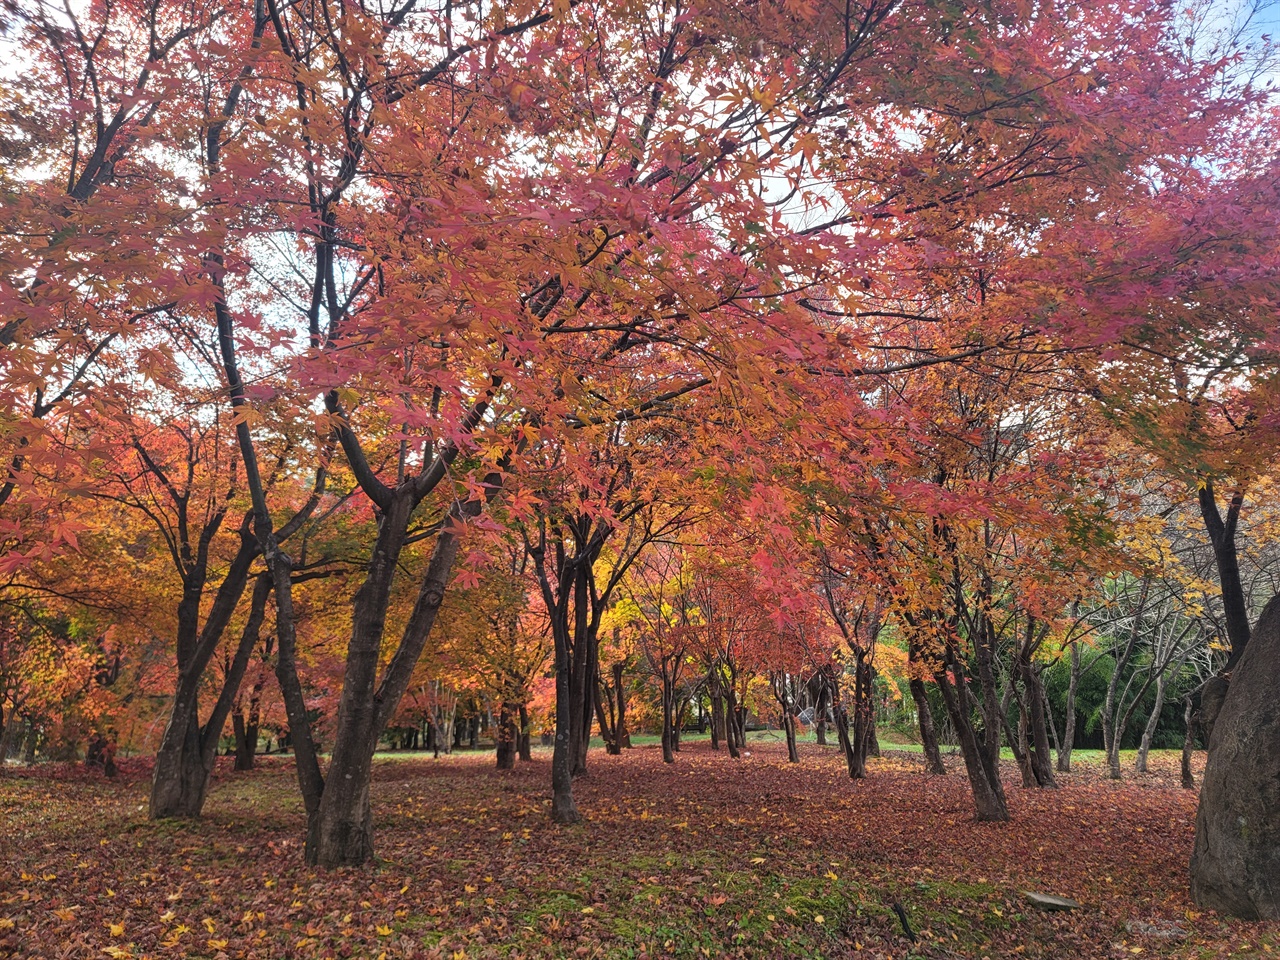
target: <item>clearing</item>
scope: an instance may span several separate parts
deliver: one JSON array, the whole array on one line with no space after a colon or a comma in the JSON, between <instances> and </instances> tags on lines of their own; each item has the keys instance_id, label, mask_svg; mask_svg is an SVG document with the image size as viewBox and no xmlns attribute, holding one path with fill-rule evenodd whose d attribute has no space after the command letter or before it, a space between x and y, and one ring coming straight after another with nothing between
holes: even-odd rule
<instances>
[{"instance_id":1,"label":"clearing","mask_svg":"<svg viewBox=\"0 0 1280 960\"><path fill-rule=\"evenodd\" d=\"M1097 764L1081 762L1058 791L1023 791L1012 764L1004 770L1014 821L1001 826L974 823L966 780L954 756L949 777L927 778L917 756L897 751L871 763L872 779L851 783L835 750L807 746L800 765L788 765L781 744L762 740L739 762L711 751L705 742L687 743L674 766L663 766L658 749L642 745L618 758L592 751L590 776L574 788L586 823L559 829L548 822L549 750L507 774L494 771L492 754L380 756L374 772L377 867L320 874L302 865L303 818L289 758L266 758L248 775L221 768L201 822L150 822L146 819L146 767L126 761L120 781L107 782L76 767L10 768L0 780L0 956L55 958L254 958L705 957L996 958L1211 957L1280 955L1280 923L1243 923L1196 911L1185 891L1196 795L1177 786L1177 756L1153 754L1153 775L1110 782ZM1036 910L1024 890L1073 898L1084 908L1065 913ZM900 903L917 938L909 941L893 906Z\"/></svg>"}]
</instances>

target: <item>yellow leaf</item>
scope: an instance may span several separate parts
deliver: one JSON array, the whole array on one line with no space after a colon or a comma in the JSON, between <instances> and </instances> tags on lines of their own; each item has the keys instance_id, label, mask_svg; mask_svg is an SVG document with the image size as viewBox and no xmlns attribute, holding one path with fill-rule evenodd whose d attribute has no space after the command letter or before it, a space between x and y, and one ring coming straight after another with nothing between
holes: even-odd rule
<instances>
[{"instance_id":1,"label":"yellow leaf","mask_svg":"<svg viewBox=\"0 0 1280 960\"><path fill-rule=\"evenodd\" d=\"M124 935L124 925L121 923L109 923L109 929L110 935L114 937L119 937Z\"/></svg>"},{"instance_id":2,"label":"yellow leaf","mask_svg":"<svg viewBox=\"0 0 1280 960\"><path fill-rule=\"evenodd\" d=\"M389 936L392 932L392 927L385 925L378 925L374 928L379 936Z\"/></svg>"},{"instance_id":3,"label":"yellow leaf","mask_svg":"<svg viewBox=\"0 0 1280 960\"><path fill-rule=\"evenodd\" d=\"M225 939L208 939L206 945L215 950L224 950L228 945L229 941Z\"/></svg>"},{"instance_id":4,"label":"yellow leaf","mask_svg":"<svg viewBox=\"0 0 1280 960\"><path fill-rule=\"evenodd\" d=\"M216 928L216 922L211 918L206 917L202 922L207 932L211 934L215 932Z\"/></svg>"},{"instance_id":5,"label":"yellow leaf","mask_svg":"<svg viewBox=\"0 0 1280 960\"><path fill-rule=\"evenodd\" d=\"M163 923L171 923L176 917L175 911L169 910L162 914L159 919Z\"/></svg>"},{"instance_id":6,"label":"yellow leaf","mask_svg":"<svg viewBox=\"0 0 1280 960\"><path fill-rule=\"evenodd\" d=\"M761 864L765 862L765 858L761 857L753 857L750 862L753 864Z\"/></svg>"},{"instance_id":7,"label":"yellow leaf","mask_svg":"<svg viewBox=\"0 0 1280 960\"><path fill-rule=\"evenodd\" d=\"M838 880L837 874L830 870L824 875L830 880L834 881Z\"/></svg>"}]
</instances>

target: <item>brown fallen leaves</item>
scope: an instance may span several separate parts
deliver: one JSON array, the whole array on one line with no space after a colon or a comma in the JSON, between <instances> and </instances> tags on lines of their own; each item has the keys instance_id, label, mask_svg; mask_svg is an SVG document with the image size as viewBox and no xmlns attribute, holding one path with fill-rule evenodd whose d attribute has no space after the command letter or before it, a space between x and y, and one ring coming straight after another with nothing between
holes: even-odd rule
<instances>
[{"instance_id":1,"label":"brown fallen leaves","mask_svg":"<svg viewBox=\"0 0 1280 960\"><path fill-rule=\"evenodd\" d=\"M429 760L413 754L385 757L377 766L375 801L379 866L320 874L301 865L302 816L287 761L275 759L250 775L221 770L202 822L154 823L145 820L145 779L4 775L0 792L0 956L55 958L230 958L703 957L998 958L1280 956L1280 924L1245 924L1194 910L1185 890L1196 795L1178 788L1173 758L1157 758L1155 775L1113 783L1083 764L1054 792L1020 790L1005 771L1015 821L1004 826L974 823L962 773L929 779L906 753L875 761L868 782L849 782L834 751L809 745L800 765L788 765L781 747L762 743L737 763L699 743L686 745L674 767L664 766L656 749L637 748L618 758L592 752L590 775L575 788L586 823L555 829L546 817L547 756L502 775L487 754ZM1086 905L1080 912L1043 913L1028 905L1023 890L1063 895ZM891 906L901 902L918 939L908 940Z\"/></svg>"}]
</instances>

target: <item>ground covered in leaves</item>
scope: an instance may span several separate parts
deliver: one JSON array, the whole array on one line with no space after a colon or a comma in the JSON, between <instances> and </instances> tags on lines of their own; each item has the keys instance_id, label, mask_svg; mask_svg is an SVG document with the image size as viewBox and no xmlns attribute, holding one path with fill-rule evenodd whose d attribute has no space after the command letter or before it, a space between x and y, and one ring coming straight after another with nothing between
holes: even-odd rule
<instances>
[{"instance_id":1,"label":"ground covered in leaves","mask_svg":"<svg viewBox=\"0 0 1280 960\"><path fill-rule=\"evenodd\" d=\"M974 823L964 775L954 757L950 776L925 777L919 757L902 752L873 762L871 780L850 783L835 750L810 745L800 765L788 765L781 745L762 742L738 762L698 744L687 745L674 766L664 766L655 748L636 748L619 759L592 752L590 774L575 790L585 823L560 829L547 822L549 752L509 774L492 770L492 755L388 756L377 763L374 805L379 865L321 875L302 865L303 820L288 761L273 757L249 775L221 768L202 821L152 823L145 818L146 769L135 763L114 783L71 767L11 768L0 777L0 957L233 958L711 957L996 958L1210 957L1280 955L1280 924L1249 924L1194 910L1185 890L1196 797L1176 783L1176 757L1158 757L1154 775L1113 783L1085 763L1056 792L1020 790L1015 769L1005 770L1014 822L998 826ZM1025 890L1071 897L1085 906L1072 913L1043 913L1027 903ZM892 906L900 903L917 938L909 940Z\"/></svg>"}]
</instances>

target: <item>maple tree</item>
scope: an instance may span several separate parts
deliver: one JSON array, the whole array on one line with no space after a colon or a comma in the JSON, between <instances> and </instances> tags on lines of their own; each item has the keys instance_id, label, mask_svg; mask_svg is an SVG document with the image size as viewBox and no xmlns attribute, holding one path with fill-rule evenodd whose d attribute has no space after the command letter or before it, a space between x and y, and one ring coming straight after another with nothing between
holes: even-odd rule
<instances>
[{"instance_id":1,"label":"maple tree","mask_svg":"<svg viewBox=\"0 0 1280 960\"><path fill-rule=\"evenodd\" d=\"M436 748L495 708L499 766L511 766L542 671L541 602L555 668L552 818L577 821L572 780L585 772L593 722L615 755L625 739L624 656L602 668L600 631L624 625L659 679L664 759L675 759L685 707L709 698L713 741L741 759L748 708L775 696L791 762L800 762L796 717L809 708L823 740L830 708L851 777L866 774L878 651L900 654L930 769L944 771L928 698L935 692L960 743L979 819L1008 820L999 750L1011 748L1026 787L1055 785L1043 670L1067 648L1077 682L1079 608L1137 565L1115 542L1125 470L1154 462L1193 492L1213 551L1231 672L1247 653L1251 631L1237 538L1250 491L1265 488L1275 448L1277 166L1270 94L1237 74L1241 54L1187 44L1188 14L1151 2L959 6L894 0L706 6L672 3L161 4L130 1L72 10L34 2L16 21L28 72L4 91L0 141L20 172L0 172L0 455L8 467L0 489L0 600L99 563L100 531L126 507L154 529L126 535L172 560L152 591L175 651L171 712L153 772L153 815L198 814L229 714L242 767L249 764L271 661L307 818L306 860L325 867L360 865L373 857L373 755L395 723L426 724ZM1104 725L1114 770L1123 731L1187 645L1160 637L1141 608L1113 659ZM22 681L52 695L63 683L20 656ZM1225 675L1205 688L1204 725L1229 694ZM1156 656L1126 702L1139 644ZM1131 442L1114 464L1111 429ZM334 549L314 549L321 519ZM137 634L131 657L156 659Z\"/></svg>"}]
</instances>

